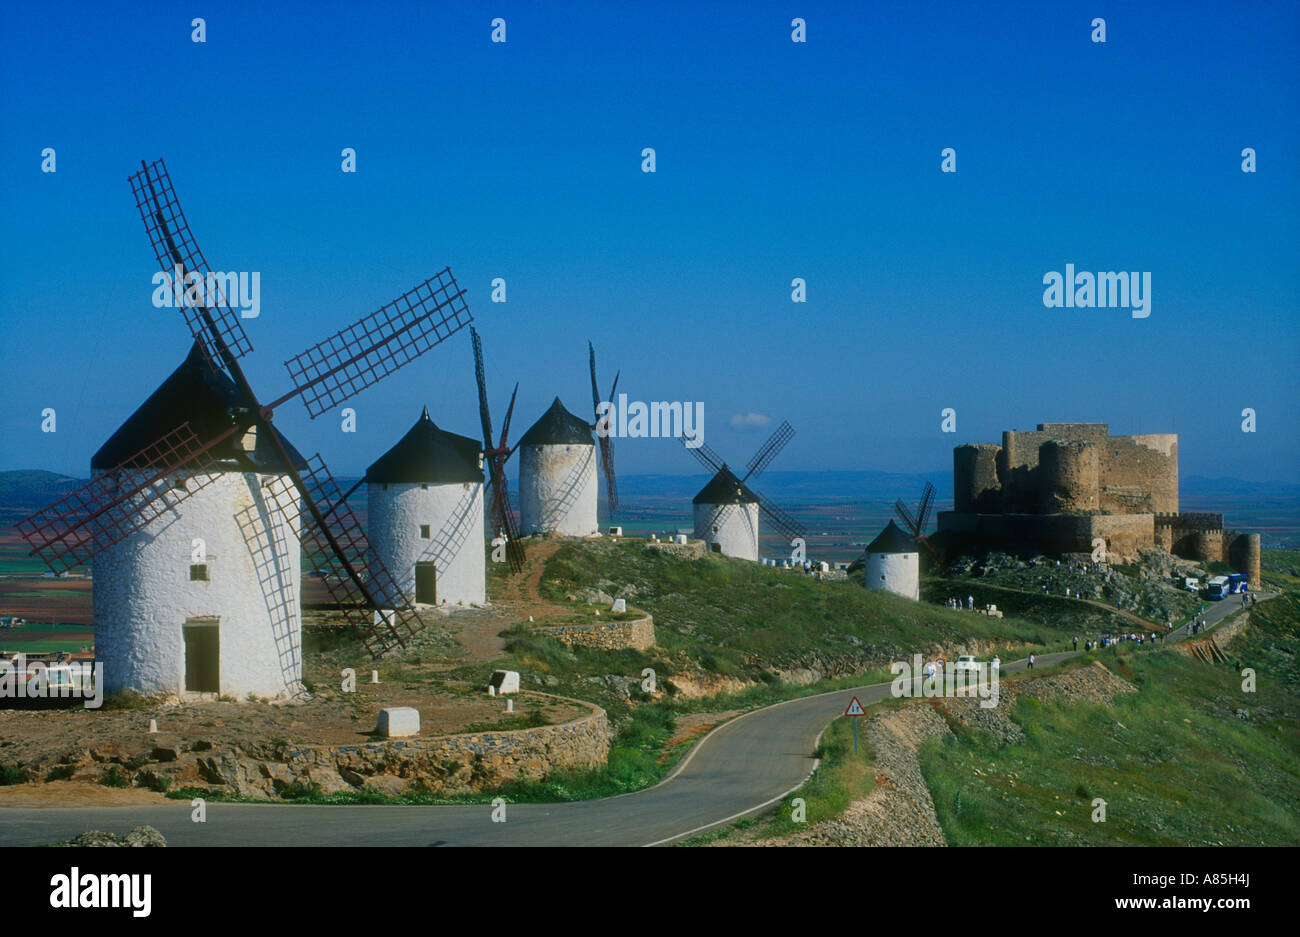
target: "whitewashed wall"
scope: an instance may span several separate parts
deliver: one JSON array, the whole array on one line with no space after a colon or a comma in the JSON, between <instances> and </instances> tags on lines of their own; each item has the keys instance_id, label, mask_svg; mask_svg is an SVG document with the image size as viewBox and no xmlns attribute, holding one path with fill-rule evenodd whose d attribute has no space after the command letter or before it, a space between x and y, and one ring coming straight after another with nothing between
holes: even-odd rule
<instances>
[{"instance_id":1,"label":"whitewashed wall","mask_svg":"<svg viewBox=\"0 0 1300 937\"><path fill-rule=\"evenodd\" d=\"M485 600L485 552L483 506L483 484L475 482L423 486L417 483L368 484L368 537L371 549L388 569L405 596L413 602L415 594L415 566L417 562L434 562L436 567L436 591L439 604L483 604ZM430 539L420 538L420 525L430 526Z\"/></svg>"},{"instance_id":2,"label":"whitewashed wall","mask_svg":"<svg viewBox=\"0 0 1300 937\"><path fill-rule=\"evenodd\" d=\"M919 600L919 553L870 553L867 557L865 571L865 584L868 589L883 589L914 600Z\"/></svg>"},{"instance_id":3,"label":"whitewashed wall","mask_svg":"<svg viewBox=\"0 0 1300 937\"><path fill-rule=\"evenodd\" d=\"M704 540L711 551L713 543L718 543L723 555L754 561L758 560L759 510L757 503L714 505L700 503L694 505L694 528L696 538Z\"/></svg>"},{"instance_id":4,"label":"whitewashed wall","mask_svg":"<svg viewBox=\"0 0 1300 937\"><path fill-rule=\"evenodd\" d=\"M96 658L103 662L107 690L131 690L145 694L177 694L184 690L185 661L183 627L187 619L210 617L219 622L219 692L242 699L249 693L264 697L291 695L301 690L302 659L301 650L299 505L296 493L285 476L219 472L215 481L120 543L100 551L93 560L93 596ZM209 581L190 581L194 538L204 540Z\"/></svg>"},{"instance_id":5,"label":"whitewashed wall","mask_svg":"<svg viewBox=\"0 0 1300 937\"><path fill-rule=\"evenodd\" d=\"M547 533L576 536L588 536L597 532L597 507L598 489L595 445L565 445L525 446L520 449L520 509L522 534Z\"/></svg>"}]
</instances>

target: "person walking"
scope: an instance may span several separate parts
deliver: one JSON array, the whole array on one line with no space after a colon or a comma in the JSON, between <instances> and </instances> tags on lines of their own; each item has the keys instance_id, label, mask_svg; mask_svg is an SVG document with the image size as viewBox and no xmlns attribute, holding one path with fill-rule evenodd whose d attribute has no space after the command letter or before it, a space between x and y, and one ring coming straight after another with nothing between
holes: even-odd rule
<instances>
[{"instance_id":1,"label":"person walking","mask_svg":"<svg viewBox=\"0 0 1300 937\"><path fill-rule=\"evenodd\" d=\"M1029 653L1027 661L1027 669L1033 669L1035 660L1035 656L1033 653Z\"/></svg>"},{"instance_id":2,"label":"person walking","mask_svg":"<svg viewBox=\"0 0 1300 937\"><path fill-rule=\"evenodd\" d=\"M1073 649L1077 652L1078 644L1079 639L1077 635L1072 638L1073 645Z\"/></svg>"}]
</instances>

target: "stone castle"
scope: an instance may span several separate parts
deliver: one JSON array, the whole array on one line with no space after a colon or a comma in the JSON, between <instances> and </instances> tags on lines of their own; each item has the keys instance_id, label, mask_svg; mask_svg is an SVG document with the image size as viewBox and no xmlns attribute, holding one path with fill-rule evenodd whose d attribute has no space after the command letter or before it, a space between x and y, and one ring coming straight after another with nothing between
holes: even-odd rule
<instances>
[{"instance_id":1,"label":"stone castle","mask_svg":"<svg viewBox=\"0 0 1300 937\"><path fill-rule=\"evenodd\" d=\"M1045 423L1033 431L1004 431L1001 445L986 443L960 445L954 449L954 510L938 514L938 531L951 537L1011 548L1029 548L1052 554L1092 554L1095 540L1104 540L1107 557L1113 561L1132 559L1143 549L1156 548L1203 563L1223 561L1248 574L1252 589L1259 584L1260 535L1224 530L1222 514L1179 513L1177 434L1110 435L1107 423Z\"/></svg>"}]
</instances>

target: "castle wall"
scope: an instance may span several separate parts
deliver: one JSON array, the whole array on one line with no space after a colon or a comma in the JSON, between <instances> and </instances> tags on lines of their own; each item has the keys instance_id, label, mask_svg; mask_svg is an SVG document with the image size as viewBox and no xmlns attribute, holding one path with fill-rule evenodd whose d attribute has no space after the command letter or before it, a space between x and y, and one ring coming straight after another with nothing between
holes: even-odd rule
<instances>
[{"instance_id":1,"label":"castle wall","mask_svg":"<svg viewBox=\"0 0 1300 937\"><path fill-rule=\"evenodd\" d=\"M1179 503L1178 484L1177 434L1144 434L1140 435L1107 437L1101 444L1101 477L1103 486L1120 488L1129 487L1151 495L1153 510L1158 513L1177 512Z\"/></svg>"},{"instance_id":2,"label":"castle wall","mask_svg":"<svg viewBox=\"0 0 1300 937\"><path fill-rule=\"evenodd\" d=\"M1150 548L1154 542L1154 519L1151 515L1025 514L960 514L956 512L939 512L938 529L942 531L1003 544L1012 549L1040 550L1048 554L1092 553L1094 539L1103 539L1109 559L1113 561L1135 557L1141 549Z\"/></svg>"}]
</instances>

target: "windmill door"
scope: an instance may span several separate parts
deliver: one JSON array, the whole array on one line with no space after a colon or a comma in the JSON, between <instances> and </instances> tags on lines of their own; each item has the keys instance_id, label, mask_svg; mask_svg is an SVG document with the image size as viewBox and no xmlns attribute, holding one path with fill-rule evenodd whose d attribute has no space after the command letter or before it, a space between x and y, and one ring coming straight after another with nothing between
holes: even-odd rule
<instances>
[{"instance_id":1,"label":"windmill door","mask_svg":"<svg viewBox=\"0 0 1300 937\"><path fill-rule=\"evenodd\" d=\"M417 562L415 569L415 599L416 603L437 605L436 586L436 565L432 562Z\"/></svg>"},{"instance_id":2,"label":"windmill door","mask_svg":"<svg viewBox=\"0 0 1300 937\"><path fill-rule=\"evenodd\" d=\"M189 619L183 627L185 650L185 679L184 690L192 692L219 692L219 628L216 619Z\"/></svg>"}]
</instances>

